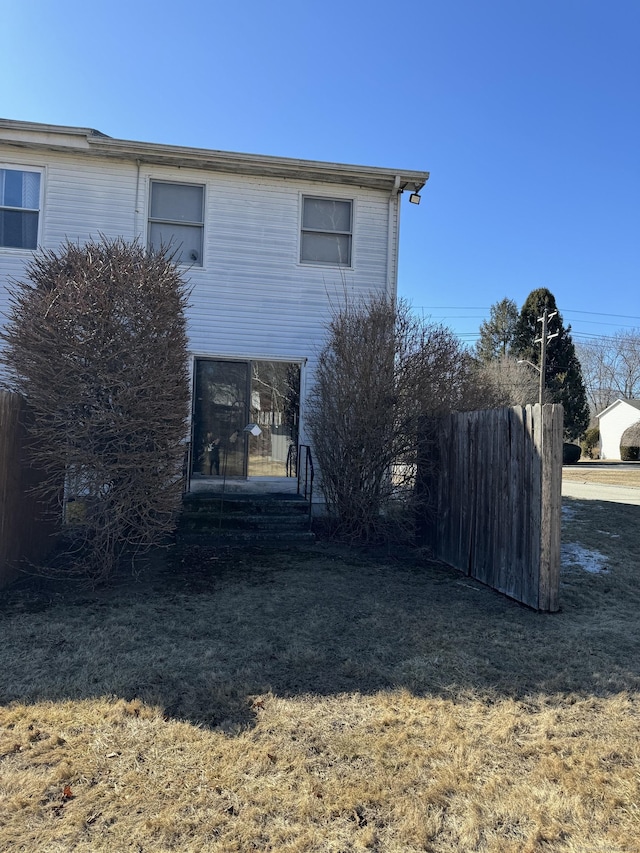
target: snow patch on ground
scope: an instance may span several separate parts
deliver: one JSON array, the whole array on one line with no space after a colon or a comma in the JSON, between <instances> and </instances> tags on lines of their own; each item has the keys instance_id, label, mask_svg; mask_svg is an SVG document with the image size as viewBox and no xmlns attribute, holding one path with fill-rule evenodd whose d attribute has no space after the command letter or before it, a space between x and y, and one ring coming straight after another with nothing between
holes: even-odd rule
<instances>
[{"instance_id":1,"label":"snow patch on ground","mask_svg":"<svg viewBox=\"0 0 640 853\"><path fill-rule=\"evenodd\" d=\"M606 557L600 552L588 549L576 543L568 543L561 546L561 557L562 569L570 571L579 568L590 573L607 573L606 562Z\"/></svg>"},{"instance_id":2,"label":"snow patch on ground","mask_svg":"<svg viewBox=\"0 0 640 853\"><path fill-rule=\"evenodd\" d=\"M567 521L571 520L575 518L576 512L573 508L566 505L563 505L561 509L561 515L563 521Z\"/></svg>"}]
</instances>

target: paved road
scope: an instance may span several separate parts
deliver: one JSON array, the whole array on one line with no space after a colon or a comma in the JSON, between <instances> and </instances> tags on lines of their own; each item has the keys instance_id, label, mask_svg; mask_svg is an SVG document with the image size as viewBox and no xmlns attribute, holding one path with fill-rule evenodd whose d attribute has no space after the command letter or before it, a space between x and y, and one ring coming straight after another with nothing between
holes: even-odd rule
<instances>
[{"instance_id":1,"label":"paved road","mask_svg":"<svg viewBox=\"0 0 640 853\"><path fill-rule=\"evenodd\" d=\"M575 482L563 479L562 484L562 496L585 500L597 500L629 504L640 505L640 488L622 486Z\"/></svg>"}]
</instances>

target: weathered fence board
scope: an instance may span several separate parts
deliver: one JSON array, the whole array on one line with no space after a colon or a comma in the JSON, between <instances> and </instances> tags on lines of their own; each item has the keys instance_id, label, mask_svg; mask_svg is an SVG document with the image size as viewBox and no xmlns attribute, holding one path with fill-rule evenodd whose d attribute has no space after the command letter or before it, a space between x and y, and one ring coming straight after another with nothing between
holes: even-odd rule
<instances>
[{"instance_id":1,"label":"weathered fence board","mask_svg":"<svg viewBox=\"0 0 640 853\"><path fill-rule=\"evenodd\" d=\"M559 606L560 536L562 456L562 410L555 405L547 418L543 418L541 498L541 527L545 534L540 537L541 554L540 559L540 595L539 610L557 611ZM559 433L560 440L555 439Z\"/></svg>"},{"instance_id":2,"label":"weathered fence board","mask_svg":"<svg viewBox=\"0 0 640 853\"><path fill-rule=\"evenodd\" d=\"M38 471L29 463L26 430L24 424L25 410L23 400L19 395L0 391L0 587L6 584L16 575L20 560L25 558L34 561L41 559L51 549L52 537L56 527L46 507L36 499L32 491L39 479Z\"/></svg>"},{"instance_id":3,"label":"weathered fence board","mask_svg":"<svg viewBox=\"0 0 640 853\"><path fill-rule=\"evenodd\" d=\"M443 418L438 424L436 449L427 461L428 448L421 456L420 466L430 465L435 469L428 476L437 506L431 508L435 524L428 539L438 557L478 580L535 609L555 612L559 607L560 525L562 438L562 407L557 405L534 406L456 414Z\"/></svg>"}]
</instances>

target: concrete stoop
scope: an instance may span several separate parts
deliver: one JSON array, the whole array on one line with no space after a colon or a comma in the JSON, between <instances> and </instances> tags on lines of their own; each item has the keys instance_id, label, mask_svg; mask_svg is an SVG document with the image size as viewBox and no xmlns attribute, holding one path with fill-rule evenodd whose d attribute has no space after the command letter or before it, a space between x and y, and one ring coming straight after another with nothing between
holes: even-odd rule
<instances>
[{"instance_id":1,"label":"concrete stoop","mask_svg":"<svg viewBox=\"0 0 640 853\"><path fill-rule=\"evenodd\" d=\"M286 493L259 494L192 492L183 496L183 506L176 534L177 542L187 544L214 545L257 545L264 546L301 545L311 543L316 539L310 529L309 503L299 495Z\"/></svg>"}]
</instances>

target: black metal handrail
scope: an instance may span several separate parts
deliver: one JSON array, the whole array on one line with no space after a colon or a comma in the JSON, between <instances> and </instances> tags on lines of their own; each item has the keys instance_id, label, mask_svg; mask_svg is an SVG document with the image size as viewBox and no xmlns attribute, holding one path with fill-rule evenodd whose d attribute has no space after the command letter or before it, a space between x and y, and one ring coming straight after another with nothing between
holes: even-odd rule
<instances>
[{"instance_id":1,"label":"black metal handrail","mask_svg":"<svg viewBox=\"0 0 640 853\"><path fill-rule=\"evenodd\" d=\"M186 442L185 445L181 478L182 482L182 493L184 494L188 492L190 488L190 476L191 454L191 446L190 442Z\"/></svg>"},{"instance_id":2,"label":"black metal handrail","mask_svg":"<svg viewBox=\"0 0 640 853\"><path fill-rule=\"evenodd\" d=\"M298 451L295 444L291 443L288 448L286 463L286 476L289 477L297 476L297 467Z\"/></svg>"},{"instance_id":3,"label":"black metal handrail","mask_svg":"<svg viewBox=\"0 0 640 853\"><path fill-rule=\"evenodd\" d=\"M314 465L310 446L305 444L298 445L298 452L297 457L298 461L297 472L297 479L298 483L297 490L298 494L302 494L305 499L309 501L309 523L311 526L314 473ZM300 463L303 447L305 451L304 458L304 468ZM303 491L301 491L303 485Z\"/></svg>"}]
</instances>

